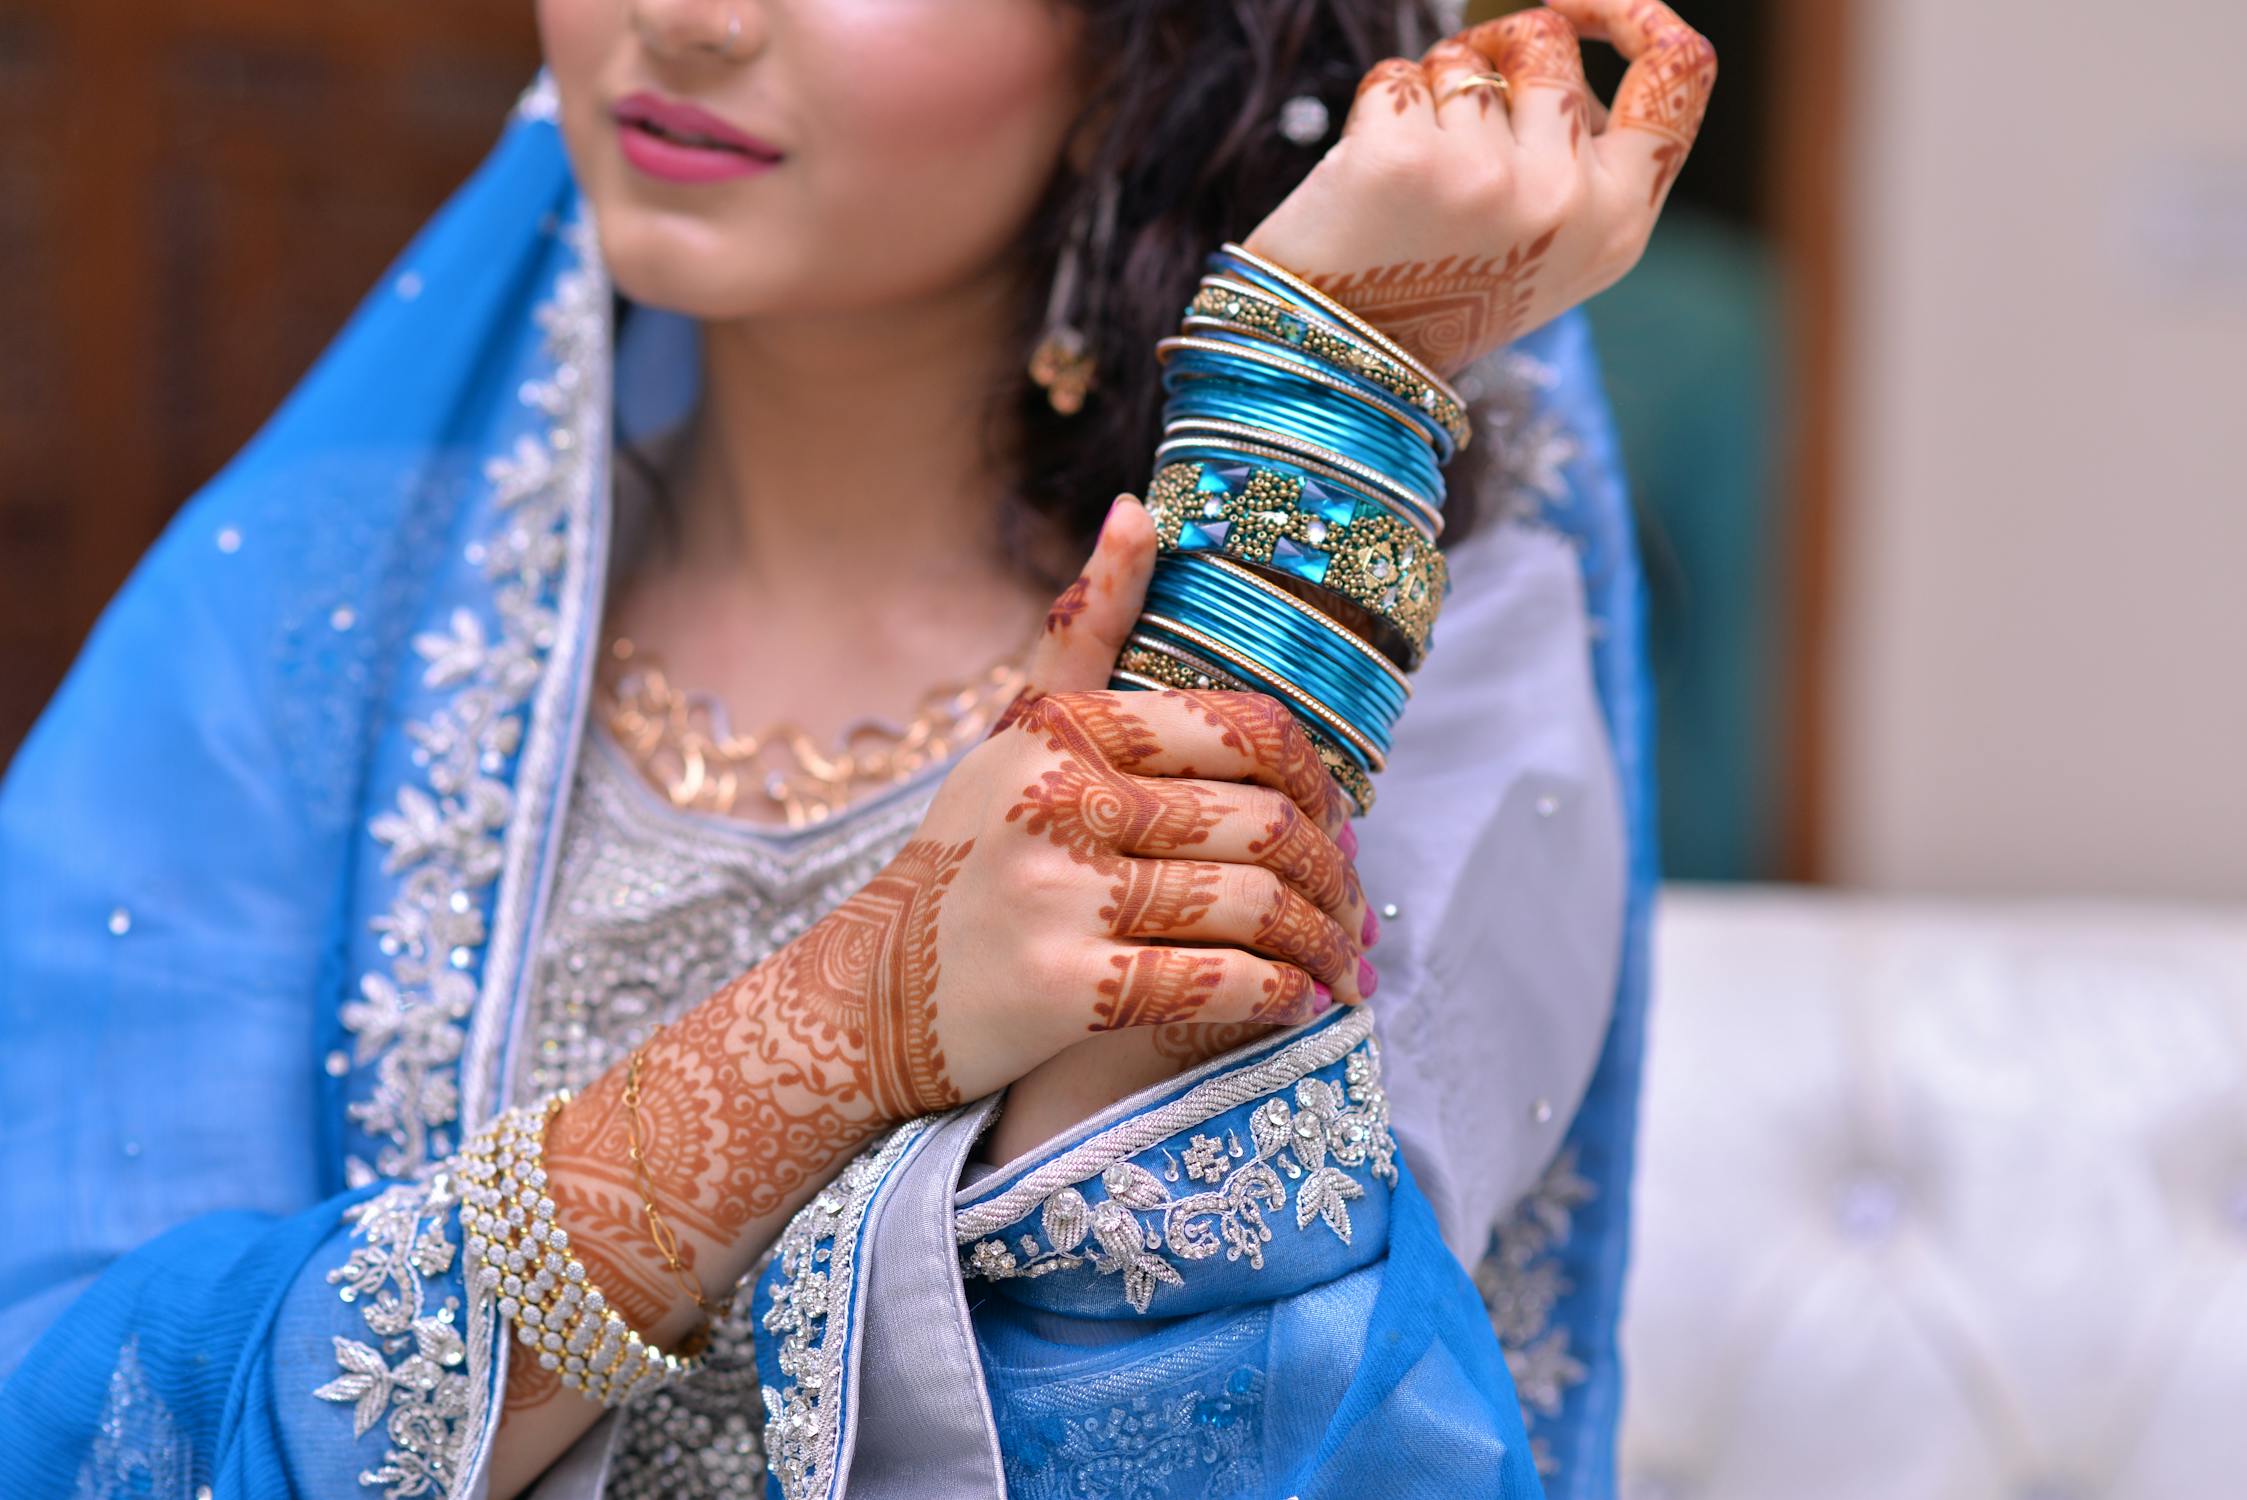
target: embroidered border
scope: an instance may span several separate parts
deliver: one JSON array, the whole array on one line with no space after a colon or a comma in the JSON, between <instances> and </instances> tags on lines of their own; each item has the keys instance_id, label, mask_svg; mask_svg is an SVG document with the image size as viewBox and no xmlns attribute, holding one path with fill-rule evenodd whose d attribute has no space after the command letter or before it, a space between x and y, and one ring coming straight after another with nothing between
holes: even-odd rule
<instances>
[{"instance_id":1,"label":"embroidered border","mask_svg":"<svg viewBox=\"0 0 2247 1500\"><path fill-rule=\"evenodd\" d=\"M378 1422L385 1422L390 1443L379 1466L360 1473L362 1485L383 1487L386 1500L447 1493L457 1479L473 1388L468 1350L458 1325L460 1298L448 1296L434 1312L427 1311L428 1280L450 1272L458 1254L445 1222L459 1201L449 1174L439 1172L427 1185L400 1183L345 1210L358 1241L346 1262L326 1273L343 1301L358 1304L375 1345L337 1335L332 1344L342 1373L313 1392L318 1398L353 1405L353 1437L361 1438Z\"/></svg>"},{"instance_id":2,"label":"embroidered border","mask_svg":"<svg viewBox=\"0 0 2247 1500\"><path fill-rule=\"evenodd\" d=\"M1136 1312L1146 1313L1158 1285L1184 1286L1177 1262L1202 1260L1218 1254L1263 1270L1263 1247L1273 1236L1264 1213L1283 1210L1294 1182L1294 1227L1300 1232L1320 1221L1347 1246L1353 1239L1348 1205L1366 1192L1352 1168L1393 1186L1398 1178L1387 1097L1380 1081L1378 1044L1368 1035L1346 1058L1340 1083L1308 1075L1295 1078L1292 1108L1283 1088L1258 1104L1248 1120L1253 1154L1228 1129L1223 1140L1197 1131L1180 1157L1183 1174L1205 1188L1176 1197L1157 1174L1119 1155L1098 1172L1103 1200L1090 1205L1076 1184L1060 1186L1038 1204L1038 1233L1022 1233L1011 1248L1001 1233L962 1247L963 1275L998 1281L1090 1266L1101 1275L1120 1275L1121 1294ZM1139 1149L1150 1149L1177 1133L1174 1129ZM1105 1132L1100 1141L1116 1141L1125 1130Z\"/></svg>"},{"instance_id":3,"label":"embroidered border","mask_svg":"<svg viewBox=\"0 0 2247 1500\"><path fill-rule=\"evenodd\" d=\"M1553 1326L1553 1315L1560 1301L1573 1289L1560 1267L1559 1248L1571 1235L1574 1211L1597 1196L1597 1186L1576 1173L1576 1147L1566 1146L1495 1231L1490 1250L1473 1273L1514 1381L1539 1472L1550 1475L1555 1467L1546 1444L1534 1434L1539 1421L1559 1418L1569 1393L1588 1378L1587 1368L1569 1350L1569 1328Z\"/></svg>"},{"instance_id":4,"label":"embroidered border","mask_svg":"<svg viewBox=\"0 0 2247 1500\"><path fill-rule=\"evenodd\" d=\"M394 808L371 819L368 832L388 848L384 871L401 877L390 910L371 922L389 967L362 975L359 999L342 1007L342 1023L355 1036L354 1063L376 1062L376 1088L347 1109L357 1126L384 1143L371 1166L355 1155L345 1164L352 1185L416 1172L452 1149L450 1129L460 1116L459 1063L478 990L472 971L488 938L481 894L501 873L505 855L498 837L515 809L514 793L502 775L523 741L523 706L537 688L559 629L548 597L568 555L567 516L599 445L581 443L606 385L584 373L605 334L606 298L589 220L579 219L563 232L579 263L557 273L551 299L535 313L554 367L548 379L525 381L520 399L550 420L542 436L523 435L511 453L490 458L485 469L501 524L470 553L492 583L496 636L471 608L455 608L442 631L423 632L412 643L424 663L423 684L450 697L427 717L405 726L427 785L401 784Z\"/></svg>"},{"instance_id":5,"label":"embroidered border","mask_svg":"<svg viewBox=\"0 0 2247 1500\"><path fill-rule=\"evenodd\" d=\"M762 1320L763 1330L779 1340L775 1356L785 1382L761 1387L766 1414L764 1442L769 1475L778 1481L785 1500L804 1500L830 1492L836 1475L845 1413L841 1400L852 1328L856 1246L865 1215L886 1176L939 1117L927 1117L905 1125L854 1160L792 1218L774 1246L770 1304Z\"/></svg>"}]
</instances>

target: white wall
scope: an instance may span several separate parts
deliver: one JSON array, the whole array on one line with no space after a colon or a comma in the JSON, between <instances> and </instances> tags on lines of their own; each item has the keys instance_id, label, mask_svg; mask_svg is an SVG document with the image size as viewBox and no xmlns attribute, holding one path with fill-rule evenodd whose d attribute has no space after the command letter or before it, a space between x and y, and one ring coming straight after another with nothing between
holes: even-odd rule
<instances>
[{"instance_id":1,"label":"white wall","mask_svg":"<svg viewBox=\"0 0 2247 1500\"><path fill-rule=\"evenodd\" d=\"M2247 6L2240 0L1856 0L1852 361L1843 392L1849 436L1842 487L1827 786L1834 876L1875 888L2247 899Z\"/></svg>"}]
</instances>

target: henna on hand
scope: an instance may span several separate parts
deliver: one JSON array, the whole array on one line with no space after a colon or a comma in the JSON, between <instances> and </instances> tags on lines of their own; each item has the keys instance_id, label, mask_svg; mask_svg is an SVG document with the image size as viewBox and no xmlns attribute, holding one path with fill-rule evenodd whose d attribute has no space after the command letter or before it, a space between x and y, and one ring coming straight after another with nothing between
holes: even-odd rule
<instances>
[{"instance_id":1,"label":"henna on hand","mask_svg":"<svg viewBox=\"0 0 2247 1500\"><path fill-rule=\"evenodd\" d=\"M1526 331L1541 266L1559 231L1550 230L1498 257L1478 259L1447 256L1435 262L1411 260L1349 272L1323 274L1309 278L1315 287L1372 322L1441 371L1458 368L1482 351L1510 341Z\"/></svg>"},{"instance_id":2,"label":"henna on hand","mask_svg":"<svg viewBox=\"0 0 2247 1500\"><path fill-rule=\"evenodd\" d=\"M1416 105L1425 104L1429 101L1427 72L1416 62L1399 56L1379 61L1359 80L1353 99L1360 99L1375 88L1385 89L1396 113L1401 114Z\"/></svg>"}]
</instances>

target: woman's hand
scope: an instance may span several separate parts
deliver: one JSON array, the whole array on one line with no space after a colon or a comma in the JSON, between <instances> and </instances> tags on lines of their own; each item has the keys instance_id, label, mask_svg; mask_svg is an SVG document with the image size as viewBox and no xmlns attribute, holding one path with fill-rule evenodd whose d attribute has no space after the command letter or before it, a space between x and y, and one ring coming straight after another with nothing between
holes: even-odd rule
<instances>
[{"instance_id":1,"label":"woman's hand","mask_svg":"<svg viewBox=\"0 0 2247 1500\"><path fill-rule=\"evenodd\" d=\"M1339 141L1244 243L1366 318L1446 375L1610 286L1637 262L1705 113L1717 70L1714 49L1659 0L1550 0L1545 4L1477 25L1434 44L1419 60L1387 58L1365 74ZM1631 63L1609 111L1593 99L1584 71L1578 37L1610 40ZM1461 80L1489 71L1507 78L1511 99L1484 85L1451 92Z\"/></svg>"}]
</instances>

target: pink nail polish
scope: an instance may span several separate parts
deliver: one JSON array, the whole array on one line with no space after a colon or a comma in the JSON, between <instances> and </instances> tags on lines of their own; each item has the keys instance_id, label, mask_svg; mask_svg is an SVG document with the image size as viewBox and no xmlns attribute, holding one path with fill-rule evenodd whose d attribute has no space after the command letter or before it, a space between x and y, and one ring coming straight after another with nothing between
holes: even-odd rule
<instances>
[{"instance_id":1,"label":"pink nail polish","mask_svg":"<svg viewBox=\"0 0 2247 1500\"><path fill-rule=\"evenodd\" d=\"M1335 838L1335 842L1345 855L1354 860L1359 853L1359 842L1352 825L1345 823L1341 831Z\"/></svg>"},{"instance_id":2,"label":"pink nail polish","mask_svg":"<svg viewBox=\"0 0 2247 1500\"><path fill-rule=\"evenodd\" d=\"M1310 1013L1314 1016L1322 1014L1333 1005L1333 997L1331 988L1322 982L1314 981L1312 987L1312 999L1310 1003Z\"/></svg>"},{"instance_id":3,"label":"pink nail polish","mask_svg":"<svg viewBox=\"0 0 2247 1500\"><path fill-rule=\"evenodd\" d=\"M1377 943L1380 930L1380 925L1376 913L1369 907L1366 912L1361 932L1361 948L1369 949Z\"/></svg>"},{"instance_id":4,"label":"pink nail polish","mask_svg":"<svg viewBox=\"0 0 2247 1500\"><path fill-rule=\"evenodd\" d=\"M1368 960L1361 958L1359 962L1358 978L1361 995L1370 998L1378 988L1378 975Z\"/></svg>"}]
</instances>

